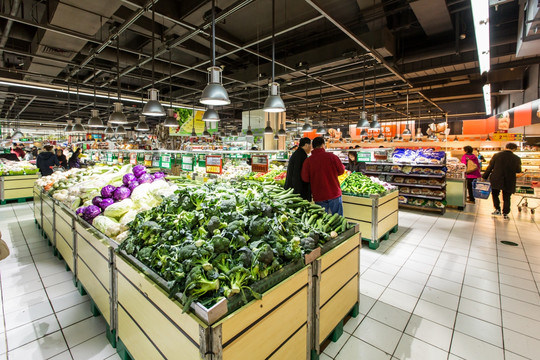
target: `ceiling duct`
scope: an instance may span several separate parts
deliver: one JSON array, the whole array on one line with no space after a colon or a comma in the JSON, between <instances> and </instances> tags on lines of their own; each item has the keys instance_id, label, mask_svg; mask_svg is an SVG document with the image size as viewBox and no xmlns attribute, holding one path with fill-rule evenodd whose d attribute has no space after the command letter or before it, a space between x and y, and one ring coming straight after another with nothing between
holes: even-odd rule
<instances>
[{"instance_id":1,"label":"ceiling duct","mask_svg":"<svg viewBox=\"0 0 540 360\"><path fill-rule=\"evenodd\" d=\"M431 36L446 32L452 31L453 27L447 5L445 0L420 0L409 3L415 15L427 36Z\"/></svg>"},{"instance_id":2,"label":"ceiling duct","mask_svg":"<svg viewBox=\"0 0 540 360\"><path fill-rule=\"evenodd\" d=\"M534 56L540 54L540 8L539 0L529 0L525 1L520 1L518 36L516 50L516 57Z\"/></svg>"},{"instance_id":3,"label":"ceiling duct","mask_svg":"<svg viewBox=\"0 0 540 360\"><path fill-rule=\"evenodd\" d=\"M48 2L48 11L42 15L41 22L60 28L72 31L89 36L94 36L99 31L103 24L103 19L108 19L116 12L121 5L121 0L98 0L81 2L76 0L54 0ZM87 44L86 40L81 39L46 30L39 29L31 45L31 53L38 55L43 55L57 60L34 59L28 66L27 70L33 73L46 75L55 77L59 75L65 67L65 61L71 61L75 56ZM24 80L43 82L51 82L50 78L31 75L27 75Z\"/></svg>"}]
</instances>

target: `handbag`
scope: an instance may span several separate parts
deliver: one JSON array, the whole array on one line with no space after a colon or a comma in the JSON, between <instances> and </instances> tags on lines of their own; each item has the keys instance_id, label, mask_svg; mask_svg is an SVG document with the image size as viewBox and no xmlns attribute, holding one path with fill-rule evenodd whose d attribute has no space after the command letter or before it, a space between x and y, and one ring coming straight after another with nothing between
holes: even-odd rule
<instances>
[{"instance_id":1,"label":"handbag","mask_svg":"<svg viewBox=\"0 0 540 360\"><path fill-rule=\"evenodd\" d=\"M469 174L477 170L478 168L477 164L470 159L467 159L466 168L466 174Z\"/></svg>"}]
</instances>

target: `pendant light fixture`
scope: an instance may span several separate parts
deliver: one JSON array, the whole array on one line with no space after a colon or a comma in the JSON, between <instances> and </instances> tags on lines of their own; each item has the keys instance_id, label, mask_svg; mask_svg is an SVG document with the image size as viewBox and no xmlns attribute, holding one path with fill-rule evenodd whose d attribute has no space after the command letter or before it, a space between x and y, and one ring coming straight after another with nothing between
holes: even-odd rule
<instances>
[{"instance_id":1,"label":"pendant light fixture","mask_svg":"<svg viewBox=\"0 0 540 360\"><path fill-rule=\"evenodd\" d=\"M149 127L146 121L146 117L144 115L140 115L139 117L139 121L135 128L136 131L144 132L149 131Z\"/></svg>"},{"instance_id":2,"label":"pendant light fixture","mask_svg":"<svg viewBox=\"0 0 540 360\"><path fill-rule=\"evenodd\" d=\"M280 96L279 85L275 80L275 0L272 0L272 81L269 85L269 94L264 104L263 110L266 112L283 112L286 110L285 105L283 101Z\"/></svg>"},{"instance_id":3,"label":"pendant light fixture","mask_svg":"<svg viewBox=\"0 0 540 360\"><path fill-rule=\"evenodd\" d=\"M305 97L306 103L306 113L305 122L302 128L303 133L304 132L307 132L312 130L312 127L309 122L308 111L308 72L306 69L306 93Z\"/></svg>"},{"instance_id":4,"label":"pendant light fixture","mask_svg":"<svg viewBox=\"0 0 540 360\"><path fill-rule=\"evenodd\" d=\"M77 116L75 119L75 123L73 126L72 133L74 133L79 134L84 132L85 131L83 126L82 125L82 120L79 115L80 104L79 101L79 87L78 78L76 78L77 99Z\"/></svg>"},{"instance_id":5,"label":"pendant light fixture","mask_svg":"<svg viewBox=\"0 0 540 360\"><path fill-rule=\"evenodd\" d=\"M358 122L356 127L364 130L370 127L369 121L367 119L367 113L365 107L365 96L366 98L365 91L366 71L365 61L365 57L364 55L363 68L363 108L360 114L360 118Z\"/></svg>"},{"instance_id":6,"label":"pendant light fixture","mask_svg":"<svg viewBox=\"0 0 540 360\"><path fill-rule=\"evenodd\" d=\"M64 127L64 132L67 134L72 134L73 122L71 119L70 102L70 87L69 80L67 86L68 88L68 105L67 120L67 124L65 128Z\"/></svg>"},{"instance_id":7,"label":"pendant light fixture","mask_svg":"<svg viewBox=\"0 0 540 360\"><path fill-rule=\"evenodd\" d=\"M406 106L406 127L403 132L402 134L406 136L412 135L411 134L411 132L409 128L409 89L407 89Z\"/></svg>"},{"instance_id":8,"label":"pendant light fixture","mask_svg":"<svg viewBox=\"0 0 540 360\"><path fill-rule=\"evenodd\" d=\"M99 112L96 108L96 76L95 55L93 58L93 81L94 89L93 87L94 101L94 106L92 110L91 111L91 117L88 122L88 127L98 128L99 127L104 127L103 122L99 117Z\"/></svg>"},{"instance_id":9,"label":"pendant light fixture","mask_svg":"<svg viewBox=\"0 0 540 360\"><path fill-rule=\"evenodd\" d=\"M121 95L120 72L119 48L119 37L117 37L117 90L118 102L113 103L114 109L109 118L109 124L127 124L127 119L123 111L121 100Z\"/></svg>"},{"instance_id":10,"label":"pendant light fixture","mask_svg":"<svg viewBox=\"0 0 540 360\"><path fill-rule=\"evenodd\" d=\"M104 132L104 134L108 137L114 134L114 130L111 126L110 122L108 122L107 126ZM110 107L110 89L111 88L107 87L107 94L108 110Z\"/></svg>"},{"instance_id":11,"label":"pendant light fixture","mask_svg":"<svg viewBox=\"0 0 540 360\"><path fill-rule=\"evenodd\" d=\"M64 129L64 133L69 134L72 132L73 125L73 121L70 119L68 119L67 122L67 124L65 128Z\"/></svg>"},{"instance_id":12,"label":"pendant light fixture","mask_svg":"<svg viewBox=\"0 0 540 360\"><path fill-rule=\"evenodd\" d=\"M276 133L273 138L273 139L277 141L278 139L279 141L279 137Z\"/></svg>"},{"instance_id":13,"label":"pendant light fixture","mask_svg":"<svg viewBox=\"0 0 540 360\"><path fill-rule=\"evenodd\" d=\"M270 123L270 119L268 118L266 126L264 130L264 134L273 134L274 131L273 130ZM268 116L269 118L269 115Z\"/></svg>"},{"instance_id":14,"label":"pendant light fixture","mask_svg":"<svg viewBox=\"0 0 540 360\"><path fill-rule=\"evenodd\" d=\"M231 134L232 137L238 137L239 135L238 131L237 130L236 126L234 126L232 131Z\"/></svg>"},{"instance_id":15,"label":"pendant light fixture","mask_svg":"<svg viewBox=\"0 0 540 360\"><path fill-rule=\"evenodd\" d=\"M193 99L192 110L192 131L191 135L192 137L196 137L197 135L195 129L195 125L194 127L196 113L195 112L195 99Z\"/></svg>"},{"instance_id":16,"label":"pendant light fixture","mask_svg":"<svg viewBox=\"0 0 540 360\"><path fill-rule=\"evenodd\" d=\"M163 126L168 127L178 127L179 125L177 119L173 116L175 115L175 111L172 104L172 51L173 50L169 49L169 95L170 105L168 109L167 110L167 116L163 124Z\"/></svg>"},{"instance_id":17,"label":"pendant light fixture","mask_svg":"<svg viewBox=\"0 0 540 360\"><path fill-rule=\"evenodd\" d=\"M204 130L202 136L207 138L211 136L211 135L208 130L207 127L206 122L205 125Z\"/></svg>"},{"instance_id":18,"label":"pendant light fixture","mask_svg":"<svg viewBox=\"0 0 540 360\"><path fill-rule=\"evenodd\" d=\"M423 135L421 127L421 100L419 104L418 121L418 126L416 134L416 142L419 142L423 140Z\"/></svg>"},{"instance_id":19,"label":"pendant light fixture","mask_svg":"<svg viewBox=\"0 0 540 360\"><path fill-rule=\"evenodd\" d=\"M460 140L458 139L457 135L455 135L455 137L453 141L457 141L456 142Z\"/></svg>"},{"instance_id":20,"label":"pendant light fixture","mask_svg":"<svg viewBox=\"0 0 540 360\"><path fill-rule=\"evenodd\" d=\"M215 60L215 0L212 0L212 9L211 13L212 19L212 40L211 44L212 58L212 66L208 68L208 81L207 85L203 91L200 101L202 104L209 105L228 105L230 102L227 92L222 84L222 69L216 66Z\"/></svg>"},{"instance_id":21,"label":"pendant light fixture","mask_svg":"<svg viewBox=\"0 0 540 360\"><path fill-rule=\"evenodd\" d=\"M381 127L378 121L378 116L376 113L376 67L374 64L373 79L374 82L373 87L373 108L374 112L370 126L371 129L380 129Z\"/></svg>"},{"instance_id":22,"label":"pendant light fixture","mask_svg":"<svg viewBox=\"0 0 540 360\"><path fill-rule=\"evenodd\" d=\"M115 134L118 135L126 134L127 132L123 125L121 124L119 124L115 130Z\"/></svg>"},{"instance_id":23,"label":"pendant light fixture","mask_svg":"<svg viewBox=\"0 0 540 360\"><path fill-rule=\"evenodd\" d=\"M220 120L220 118L218 112L213 109L213 106L209 105L203 115L202 120L206 122L216 122Z\"/></svg>"},{"instance_id":24,"label":"pendant light fixture","mask_svg":"<svg viewBox=\"0 0 540 360\"><path fill-rule=\"evenodd\" d=\"M320 93L319 112L319 125L316 130L316 134L321 135L327 134L326 133L326 129L322 120L322 82L320 85Z\"/></svg>"},{"instance_id":25,"label":"pendant light fixture","mask_svg":"<svg viewBox=\"0 0 540 360\"><path fill-rule=\"evenodd\" d=\"M345 135L342 137L345 139L351 139L350 128L350 111L348 111L347 114L347 129Z\"/></svg>"},{"instance_id":26,"label":"pendant light fixture","mask_svg":"<svg viewBox=\"0 0 540 360\"><path fill-rule=\"evenodd\" d=\"M251 111L250 97L250 93L249 89L247 89L248 91L248 128L246 134L246 136L253 136L253 133L251 127Z\"/></svg>"},{"instance_id":27,"label":"pendant light fixture","mask_svg":"<svg viewBox=\"0 0 540 360\"><path fill-rule=\"evenodd\" d=\"M155 82L155 46L155 2L152 5L152 62L152 88L148 90L148 100L143 109L142 114L146 116L164 116L165 112L162 106L158 101L159 91L154 88Z\"/></svg>"}]
</instances>

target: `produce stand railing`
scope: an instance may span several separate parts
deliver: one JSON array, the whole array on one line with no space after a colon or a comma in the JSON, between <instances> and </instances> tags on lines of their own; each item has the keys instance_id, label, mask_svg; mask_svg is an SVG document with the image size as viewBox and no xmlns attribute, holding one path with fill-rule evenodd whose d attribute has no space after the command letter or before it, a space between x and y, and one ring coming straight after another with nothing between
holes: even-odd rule
<instances>
[{"instance_id":1,"label":"produce stand railing","mask_svg":"<svg viewBox=\"0 0 540 360\"><path fill-rule=\"evenodd\" d=\"M145 359L178 358L180 350L184 359L303 359L319 358L321 344L326 339L338 340L344 321L348 314L356 315L359 302L358 280L359 274L360 225L348 230L316 250L297 263L288 265L263 280L276 285L265 291L261 300L252 300L244 305L232 298L222 301L208 310L200 304L192 304L192 311L183 314L180 293L170 297L166 282L136 259L118 250L118 244L75 215L72 210L40 191L34 191L34 197L41 206L35 207L36 222L43 224L44 236L49 239L59 257L66 261L66 269L74 272L74 282L82 294L89 293L93 315L102 314L107 324L107 337L123 359ZM254 289L263 288L262 283L253 285Z\"/></svg>"}]
</instances>

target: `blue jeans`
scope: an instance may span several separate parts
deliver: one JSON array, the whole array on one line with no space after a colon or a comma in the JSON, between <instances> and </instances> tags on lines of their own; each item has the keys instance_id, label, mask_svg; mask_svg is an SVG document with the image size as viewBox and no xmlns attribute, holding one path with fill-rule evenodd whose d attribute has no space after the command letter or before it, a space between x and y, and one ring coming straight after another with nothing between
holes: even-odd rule
<instances>
[{"instance_id":1,"label":"blue jeans","mask_svg":"<svg viewBox=\"0 0 540 360\"><path fill-rule=\"evenodd\" d=\"M314 202L318 205L324 208L327 213L332 214L338 213L339 215L343 216L343 209L342 198L340 195L339 197L334 199L318 202Z\"/></svg>"}]
</instances>

